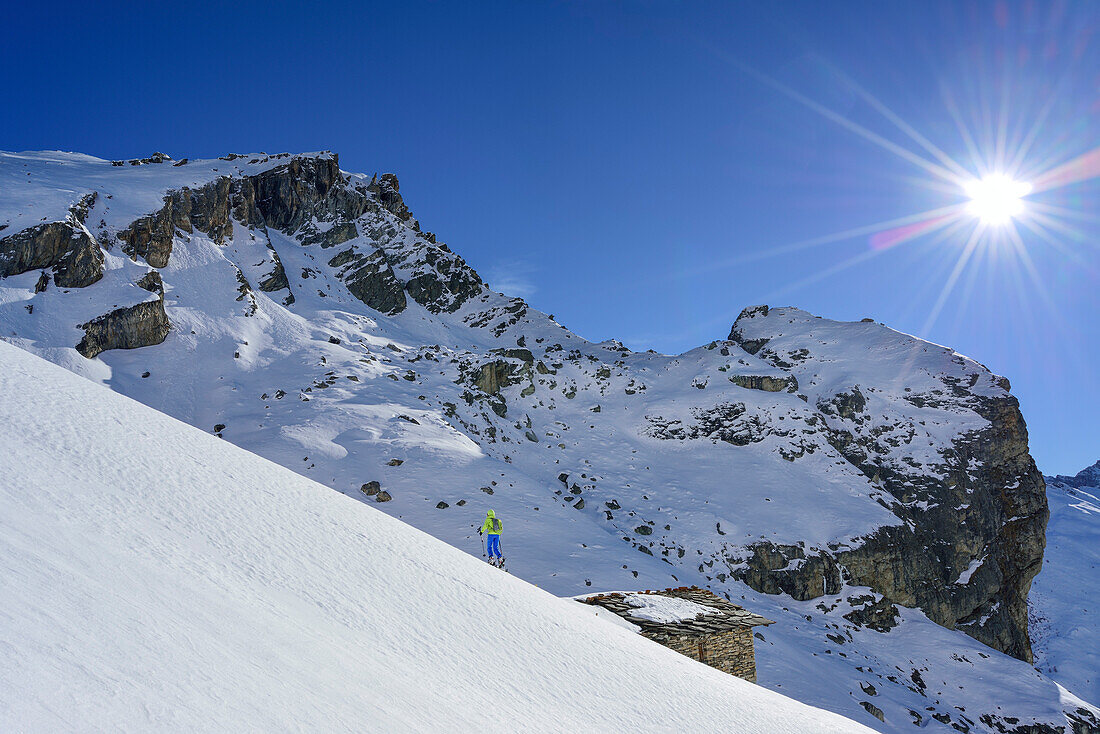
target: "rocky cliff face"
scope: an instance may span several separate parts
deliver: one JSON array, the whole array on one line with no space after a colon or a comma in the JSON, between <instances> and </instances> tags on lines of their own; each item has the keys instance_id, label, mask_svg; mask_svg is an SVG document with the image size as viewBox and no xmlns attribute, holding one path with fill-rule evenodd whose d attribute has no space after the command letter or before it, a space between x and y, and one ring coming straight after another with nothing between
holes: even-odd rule
<instances>
[{"instance_id":1,"label":"rocky cliff face","mask_svg":"<svg viewBox=\"0 0 1100 734\"><path fill-rule=\"evenodd\" d=\"M879 500L905 522L897 526L886 526L862 539L858 547L819 549L820 556L791 570L791 561L806 554L799 548L757 550L743 575L753 587L768 591L783 590L798 598L811 598L838 590L843 582L870 587L894 603L923 609L936 622L962 631L995 648L1027 661L1032 659L1027 630L1027 593L1042 560L1047 512L1044 481L1028 452L1026 427L1016 399L1008 393L1008 382L948 351L904 336L882 362L884 377L892 364L900 370L930 351L942 351L945 362L943 371L909 376L899 390L894 378L859 384L874 373L852 363L855 359L865 366L868 356L827 344L832 329L825 323L819 328L803 314L763 307L743 311L729 338L799 380L821 414L829 444L885 493ZM981 422L946 439L925 428L938 412L941 422L953 413L981 418ZM916 456L908 448L922 443L935 449ZM866 332L881 331L883 327L870 323L856 327ZM828 360L829 380L820 378Z\"/></svg>"},{"instance_id":2,"label":"rocky cliff face","mask_svg":"<svg viewBox=\"0 0 1100 734\"><path fill-rule=\"evenodd\" d=\"M84 224L89 209L96 202L96 193L92 192L73 204L63 220L33 226L0 239L0 277L20 274L33 270L52 271L53 279L58 286L78 288L90 286L103 276L103 254L94 237Z\"/></svg>"},{"instance_id":3,"label":"rocky cliff face","mask_svg":"<svg viewBox=\"0 0 1100 734\"><path fill-rule=\"evenodd\" d=\"M174 247L198 234L222 246L233 238L235 223L266 246L261 259L250 269L261 292L279 293L284 306L294 301L285 267L270 239L272 231L288 235L303 245L335 250L327 261L348 291L370 308L392 316L406 310L409 298L433 313L453 312L486 289L478 274L430 233L422 233L400 195L397 177L389 173L368 182L341 173L336 155L294 156L285 155L252 157L231 155L219 160L244 162L258 171L223 175L216 166L203 184L164 191L160 208L126 222L100 220L98 238L84 224L99 199L99 191L89 192L72 205L63 220L35 226L0 237L0 278L36 270L49 271L58 287L87 287L104 276L104 255L116 241L125 255L159 269L169 267ZM80 352L91 357L106 349L151 345L161 342L168 323L161 307L144 303L103 314L82 325L88 334L81 342ZM172 158L158 153L133 165L166 164ZM252 284L241 270L242 287L251 290ZM186 159L173 164L173 168L196 165ZM302 278L310 278L310 268L302 269ZM106 215L107 205L96 212Z\"/></svg>"},{"instance_id":4,"label":"rocky cliff face","mask_svg":"<svg viewBox=\"0 0 1100 734\"><path fill-rule=\"evenodd\" d=\"M75 348L84 358L93 358L105 351L113 349L135 349L162 343L170 331L170 325L164 307L164 292L162 280L158 272L151 271L136 284L144 290L157 294L157 299L143 301L131 306L115 309L82 325L85 334Z\"/></svg>"},{"instance_id":5,"label":"rocky cliff face","mask_svg":"<svg viewBox=\"0 0 1100 734\"><path fill-rule=\"evenodd\" d=\"M422 235L399 193L399 181L392 173L366 184L341 174L336 155L325 157L296 157L256 174L237 177L223 176L199 188L169 191L160 210L137 220L117 235L131 256L144 258L152 267L167 267L175 238L198 231L221 243L232 234L233 219L268 239L272 268L260 281L261 289L270 292L288 288L287 275L270 242L268 228L296 237L304 246L318 244L323 248L343 247L328 261L331 267L341 268L339 276L351 292L371 308L393 315L406 309L406 294L433 313L456 310L467 300L480 292L482 284L477 274L432 235ZM401 223L411 221L419 248L401 247L399 242L405 234L382 212L388 212ZM365 248L354 242L362 231L376 248ZM404 271L402 280L396 276L394 266ZM271 158L253 159L254 163L268 163Z\"/></svg>"}]
</instances>

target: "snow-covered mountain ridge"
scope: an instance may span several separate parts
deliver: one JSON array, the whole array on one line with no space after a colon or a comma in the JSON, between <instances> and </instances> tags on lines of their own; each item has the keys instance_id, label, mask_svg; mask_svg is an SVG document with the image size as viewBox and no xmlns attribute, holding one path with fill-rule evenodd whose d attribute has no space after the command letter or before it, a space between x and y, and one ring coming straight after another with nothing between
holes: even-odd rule
<instances>
[{"instance_id":1,"label":"snow-covered mountain ridge","mask_svg":"<svg viewBox=\"0 0 1100 734\"><path fill-rule=\"evenodd\" d=\"M1074 476L1058 475L1046 478L1046 482L1075 487L1089 487L1093 488L1100 487L1100 461L1097 462L1079 472Z\"/></svg>"},{"instance_id":2,"label":"snow-covered mountain ridge","mask_svg":"<svg viewBox=\"0 0 1100 734\"><path fill-rule=\"evenodd\" d=\"M748 595L777 625L766 633L784 652L761 652L761 683L894 731L918 724L1009 730L1022 720L1057 727L1062 706L1052 683L1033 689L999 656L940 660L912 639L959 633L929 630L928 618L1024 660L1029 659L1026 594L1041 561L1046 504L1041 477L1027 451L1026 428L1006 382L972 360L874 323L835 323L792 308L746 308L726 339L677 356L631 352L615 342L589 343L518 299L494 293L469 266L412 218L393 175L371 178L341 172L334 154L236 156L184 163L161 156L118 164L73 154L27 153L0 155L0 335L26 349L348 494L369 501L448 542L478 553L472 529L490 505L506 520L505 548L513 572L559 595L696 583L730 595ZM977 678L997 681L1001 694L977 695ZM870 689L887 722L869 717ZM830 655L827 677L815 657Z\"/></svg>"}]
</instances>

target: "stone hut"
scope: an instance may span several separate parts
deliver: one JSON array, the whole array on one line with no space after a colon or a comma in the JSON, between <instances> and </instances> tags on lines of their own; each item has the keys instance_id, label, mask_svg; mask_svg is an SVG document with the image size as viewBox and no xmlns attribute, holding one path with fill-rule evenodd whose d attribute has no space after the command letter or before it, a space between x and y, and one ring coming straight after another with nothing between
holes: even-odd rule
<instances>
[{"instance_id":1,"label":"stone hut","mask_svg":"<svg viewBox=\"0 0 1100 734\"><path fill-rule=\"evenodd\" d=\"M680 588L632 593L613 592L578 598L583 603L603 607L636 626L641 634L682 654L733 675L755 682L756 677L752 627L774 624L774 622L744 609L709 591L695 587Z\"/></svg>"}]
</instances>

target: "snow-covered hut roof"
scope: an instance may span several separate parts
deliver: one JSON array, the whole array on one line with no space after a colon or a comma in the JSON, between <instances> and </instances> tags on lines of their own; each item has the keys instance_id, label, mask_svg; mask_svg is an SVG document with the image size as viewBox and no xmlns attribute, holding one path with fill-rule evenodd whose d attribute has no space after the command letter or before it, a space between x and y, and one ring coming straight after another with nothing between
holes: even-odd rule
<instances>
[{"instance_id":1,"label":"snow-covered hut roof","mask_svg":"<svg viewBox=\"0 0 1100 734\"><path fill-rule=\"evenodd\" d=\"M708 635L740 628L774 624L773 621L751 612L707 590L694 587L680 587L656 591L633 592L610 592L579 598L581 602L605 608L640 628L642 632L650 632L671 635Z\"/></svg>"}]
</instances>

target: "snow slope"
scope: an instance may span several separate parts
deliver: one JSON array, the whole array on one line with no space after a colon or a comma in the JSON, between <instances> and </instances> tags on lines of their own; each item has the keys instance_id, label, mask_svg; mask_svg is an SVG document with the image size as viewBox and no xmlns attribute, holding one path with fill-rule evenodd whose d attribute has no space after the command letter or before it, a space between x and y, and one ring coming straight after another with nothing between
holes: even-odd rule
<instances>
[{"instance_id":1,"label":"snow slope","mask_svg":"<svg viewBox=\"0 0 1100 734\"><path fill-rule=\"evenodd\" d=\"M0 729L7 731L622 731L855 732L865 727L700 665L485 564L371 508L6 344L0 348L0 596Z\"/></svg>"},{"instance_id":2,"label":"snow slope","mask_svg":"<svg viewBox=\"0 0 1100 734\"><path fill-rule=\"evenodd\" d=\"M1047 477L1047 490L1051 514L1047 529L1047 543L1042 570L1035 580L1029 600L1031 625L1037 668L1088 700L1100 700L1100 462L1074 477Z\"/></svg>"}]
</instances>

